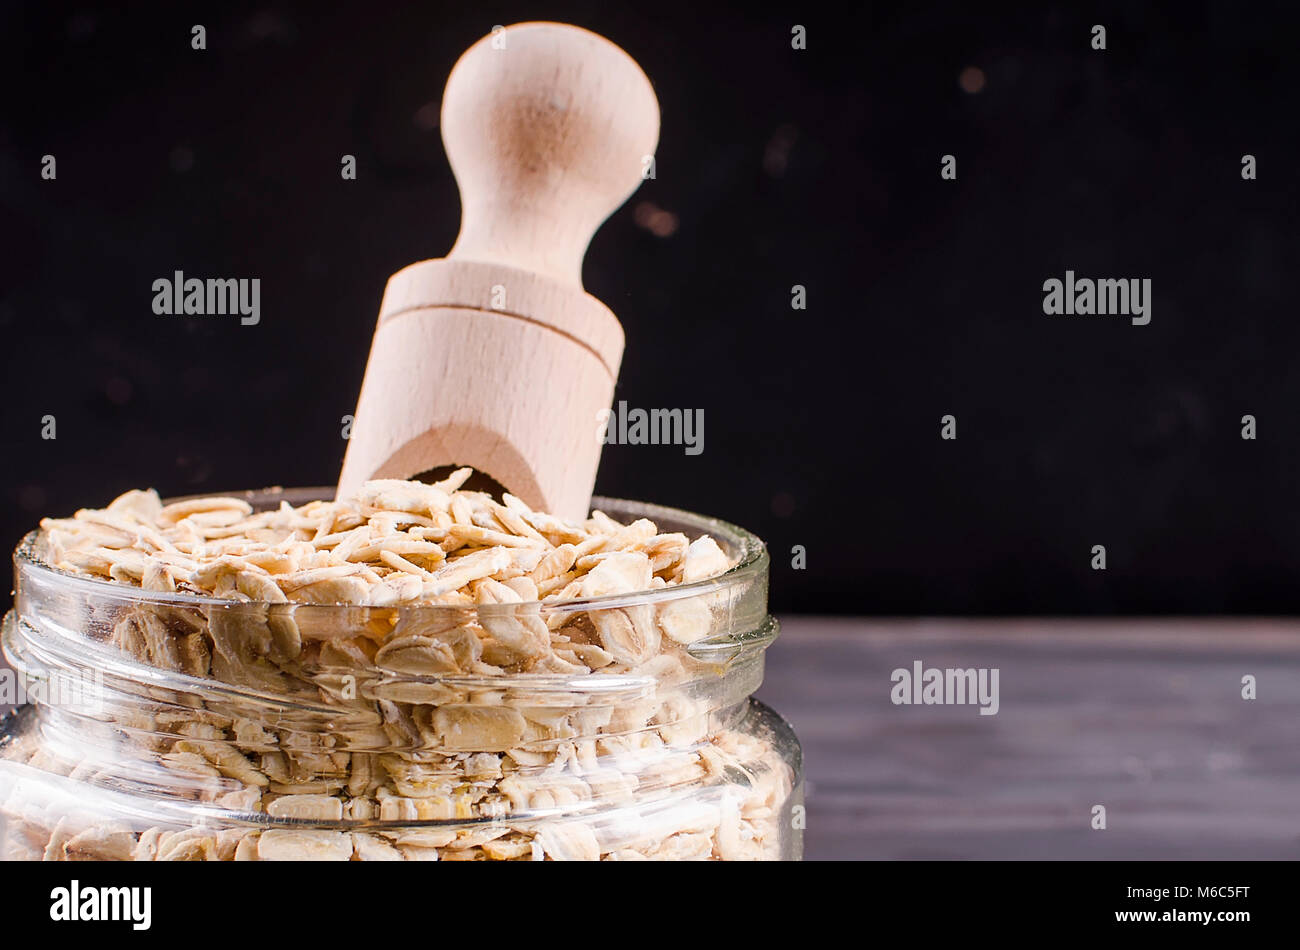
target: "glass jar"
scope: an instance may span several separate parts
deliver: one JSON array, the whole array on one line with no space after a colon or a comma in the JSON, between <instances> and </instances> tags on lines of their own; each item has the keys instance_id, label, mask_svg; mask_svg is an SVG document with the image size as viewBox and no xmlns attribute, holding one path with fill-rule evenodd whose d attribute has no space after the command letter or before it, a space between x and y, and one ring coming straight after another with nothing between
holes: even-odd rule
<instances>
[{"instance_id":1,"label":"glass jar","mask_svg":"<svg viewBox=\"0 0 1300 950\"><path fill-rule=\"evenodd\" d=\"M735 565L715 579L632 594L553 603L389 607L258 603L152 590L64 573L47 564L42 532L32 532L16 550L16 604L3 623L4 653L25 680L30 702L7 718L0 741L0 857L7 859L328 859L797 859L801 856L802 769L799 742L780 717L750 697L762 680L764 652L779 630L766 608L768 557L759 538L721 521L642 503L596 498L594 506L623 522L646 516L666 531L712 535ZM554 672L520 673L509 646L522 630L539 630L557 645ZM255 510L333 496L330 490L247 493Z\"/></svg>"}]
</instances>

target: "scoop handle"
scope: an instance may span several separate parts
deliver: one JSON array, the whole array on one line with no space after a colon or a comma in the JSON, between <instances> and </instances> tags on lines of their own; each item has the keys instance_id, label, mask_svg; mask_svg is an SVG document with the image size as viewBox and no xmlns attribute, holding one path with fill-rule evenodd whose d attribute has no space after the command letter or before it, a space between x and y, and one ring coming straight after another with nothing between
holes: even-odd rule
<instances>
[{"instance_id":1,"label":"scoop handle","mask_svg":"<svg viewBox=\"0 0 1300 950\"><path fill-rule=\"evenodd\" d=\"M371 478L411 478L451 465L473 467L535 507L578 520L586 516L601 452L601 412L611 404L625 340L617 316L581 287L581 263L595 230L648 177L658 136L659 108L649 81L634 60L608 40L581 28L553 23L523 23L495 30L464 53L448 78L442 109L442 137L462 195L460 236L447 258L418 262L392 275L386 289L339 482L340 498Z\"/></svg>"},{"instance_id":2,"label":"scoop handle","mask_svg":"<svg viewBox=\"0 0 1300 950\"><path fill-rule=\"evenodd\" d=\"M541 275L580 290L582 261L593 234L650 173L659 130L658 103L647 76L627 53L601 36L575 26L532 21L499 28L466 51L451 72L444 94L441 117L443 142L461 194L462 216L459 236L447 259L498 264Z\"/></svg>"}]
</instances>

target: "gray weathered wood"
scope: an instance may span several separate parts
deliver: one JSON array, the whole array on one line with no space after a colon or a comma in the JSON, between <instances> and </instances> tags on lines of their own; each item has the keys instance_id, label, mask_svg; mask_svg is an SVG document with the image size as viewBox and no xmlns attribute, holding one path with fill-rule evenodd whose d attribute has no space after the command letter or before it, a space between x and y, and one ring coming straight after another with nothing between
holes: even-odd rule
<instances>
[{"instance_id":1,"label":"gray weathered wood","mask_svg":"<svg viewBox=\"0 0 1300 950\"><path fill-rule=\"evenodd\" d=\"M1300 856L1300 622L1260 620L874 620L789 618L768 657L767 680L758 695L789 719L803 742L808 780L806 851L807 858L1293 859ZM987 667L1000 669L1000 712L982 717L975 706L905 706L890 702L891 671L919 659L928 667ZM1106 806L1108 828L1100 832L1090 828L1092 805ZM1241 679L1248 673L1258 678L1258 699L1243 700Z\"/></svg>"},{"instance_id":2,"label":"gray weathered wood","mask_svg":"<svg viewBox=\"0 0 1300 950\"><path fill-rule=\"evenodd\" d=\"M766 681L758 695L790 720L803 743L808 781L807 858L951 858L1294 859L1300 856L1300 622L1252 620L874 620L785 618L783 634L769 652ZM974 706L895 706L890 702L891 671L919 659L928 667L998 667L1001 710L982 717ZM1106 805L1108 828L1100 832L1090 828L1092 805ZM1258 699L1241 699L1241 678L1250 673L1258 680Z\"/></svg>"}]
</instances>

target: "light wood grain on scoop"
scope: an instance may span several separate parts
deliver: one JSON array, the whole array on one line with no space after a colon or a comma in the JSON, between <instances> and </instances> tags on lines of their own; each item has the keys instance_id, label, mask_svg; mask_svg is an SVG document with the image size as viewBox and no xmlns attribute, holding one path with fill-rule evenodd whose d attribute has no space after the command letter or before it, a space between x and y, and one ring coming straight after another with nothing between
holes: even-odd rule
<instances>
[{"instance_id":1,"label":"light wood grain on scoop","mask_svg":"<svg viewBox=\"0 0 1300 950\"><path fill-rule=\"evenodd\" d=\"M610 407L623 349L623 330L614 314L581 287L581 262L595 229L638 187L658 141L658 106L650 82L622 49L587 30L555 23L524 23L483 38L463 55L450 74L442 106L442 136L462 197L461 233L448 257L414 264L392 275L385 293L339 484L341 497L373 478L409 478L443 466L467 465L485 473L533 507L577 520L586 516L600 455L599 412Z\"/></svg>"}]
</instances>

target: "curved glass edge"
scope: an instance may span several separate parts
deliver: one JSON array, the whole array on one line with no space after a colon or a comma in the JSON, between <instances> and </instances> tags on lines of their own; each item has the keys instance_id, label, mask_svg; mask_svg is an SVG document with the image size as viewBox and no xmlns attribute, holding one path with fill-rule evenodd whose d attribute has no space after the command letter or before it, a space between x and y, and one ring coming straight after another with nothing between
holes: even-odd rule
<instances>
[{"instance_id":1,"label":"curved glass edge","mask_svg":"<svg viewBox=\"0 0 1300 950\"><path fill-rule=\"evenodd\" d=\"M296 604L292 607L353 609L364 608L420 613L427 616L496 607L508 612L524 607L557 612L600 610L661 603L721 591L766 574L770 559L761 539L742 528L719 519L649 503L595 496L591 508L615 516L646 517L660 525L688 526L697 538L705 533L727 546L737 561L727 572L704 580L647 591L544 603L463 606L453 605L402 605L383 607L361 604ZM13 554L17 591L21 598L24 584L44 581L92 598L153 605L256 608L285 607L268 602L232 600L180 592L147 591L128 585L75 574L50 566L39 553L44 531L36 529L24 536ZM297 505L332 496L332 488L270 489L229 493L221 496L243 498L260 511L284 501ZM165 503L187 500L205 495L163 499Z\"/></svg>"},{"instance_id":2,"label":"curved glass edge","mask_svg":"<svg viewBox=\"0 0 1300 950\"><path fill-rule=\"evenodd\" d=\"M503 815L426 819L309 819L274 816L261 812L240 811L210 802L177 799L163 794L86 785L85 781L5 759L6 748L22 730L38 727L36 707L28 705L16 708L0 718L0 791L5 799L23 785L38 786L47 805L58 800L71 809L93 812L107 819L187 826L269 828L351 831L387 831L464 828L504 822L516 824L562 820L589 820L595 816L613 813L647 813L675 807L685 800L697 801L701 788L671 789L666 794L633 804L594 800L576 807L572 804L543 809L532 808ZM736 726L767 738L776 749L779 759L793 771L792 791L783 808L784 833L792 834L797 847L800 837L794 808L802 808L804 780L802 751L794 731L784 719L770 707L752 697L746 700ZM732 772L726 779L719 778L704 786L722 792L739 777Z\"/></svg>"}]
</instances>

